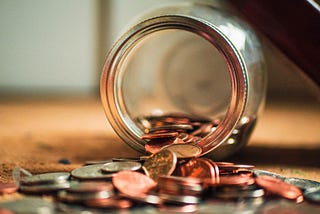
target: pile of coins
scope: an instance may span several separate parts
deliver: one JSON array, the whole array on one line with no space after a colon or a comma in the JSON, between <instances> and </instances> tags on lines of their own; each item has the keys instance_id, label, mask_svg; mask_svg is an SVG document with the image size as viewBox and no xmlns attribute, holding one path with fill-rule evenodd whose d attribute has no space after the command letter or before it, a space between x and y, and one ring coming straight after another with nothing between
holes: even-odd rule
<instances>
[{"instance_id":1,"label":"pile of coins","mask_svg":"<svg viewBox=\"0 0 320 214\"><path fill-rule=\"evenodd\" d=\"M151 156L134 159L118 158L99 162L89 161L83 166L70 172L58 172L41 174L23 177L19 182L18 186L21 193L28 194L52 195L57 203L69 204L80 204L86 207L104 209L126 209L137 206L148 205L161 209L169 205L190 206L194 209L202 202L213 200L227 200L266 199L270 197L282 197L300 204L305 198L319 204L320 186L319 182L293 178L285 178L273 173L256 169L250 165L239 165L227 162L215 162L209 159L200 157L186 158L179 158L173 151L166 149L162 149ZM13 187L8 185L8 193L14 191ZM292 185L300 182L300 186Z\"/></svg>"},{"instance_id":2,"label":"pile of coins","mask_svg":"<svg viewBox=\"0 0 320 214\"><path fill-rule=\"evenodd\" d=\"M140 137L146 141L145 148L151 155L138 158L114 158L103 161L87 161L85 165L68 172L56 172L34 175L24 171L24 177L14 177L16 184L0 185L0 193L7 194L17 191L27 195L50 195L54 198L49 210L56 209L63 213L71 213L69 206L76 205L92 209L124 209L147 206L151 206L161 211L173 212L178 211L191 212L196 211L199 205L214 201L226 202L230 201L253 200L263 201L273 198L282 198L295 203L301 203L305 199L314 203L320 203L320 182L295 178L286 178L270 172L256 169L251 165L243 165L226 162L218 162L202 157L201 139L213 131L219 125L219 120L209 120L205 118L196 118L179 114L171 114L169 115L141 117L135 119L145 134ZM23 203L33 204L42 203L37 199L30 198L25 202L16 202L0 203L0 207L15 211L15 207L23 207ZM239 139L245 131L255 121L247 118L232 134L232 138ZM174 205L178 210L167 210Z\"/></svg>"},{"instance_id":3,"label":"pile of coins","mask_svg":"<svg viewBox=\"0 0 320 214\"><path fill-rule=\"evenodd\" d=\"M196 116L192 116L179 113L172 113L170 114L164 114L157 116L140 116L135 119L137 124L145 134L141 137L145 142L145 150L150 153L153 154L165 147L178 153L186 150L190 150L194 151L194 156L202 154L202 142L201 140L209 134L215 131L220 122L220 119L210 120L212 119ZM243 140L248 130L255 126L255 118L243 117L237 126L230 135L228 142L233 144ZM179 144L189 145L182 148Z\"/></svg>"}]
</instances>

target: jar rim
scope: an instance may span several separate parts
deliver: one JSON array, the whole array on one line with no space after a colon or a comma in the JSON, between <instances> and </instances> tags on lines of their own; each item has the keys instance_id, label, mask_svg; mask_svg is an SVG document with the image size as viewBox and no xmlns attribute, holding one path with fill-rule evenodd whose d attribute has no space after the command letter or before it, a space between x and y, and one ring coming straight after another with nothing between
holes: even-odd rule
<instances>
[{"instance_id":1,"label":"jar rim","mask_svg":"<svg viewBox=\"0 0 320 214\"><path fill-rule=\"evenodd\" d=\"M179 15L164 15L158 16L142 21L135 25L129 30L118 40L110 51L104 66L103 71L101 76L100 89L101 100L108 119L115 131L128 145L141 152L145 152L144 146L144 142L138 135L139 131L132 121L124 111L124 103L118 99L119 87L121 87L121 83L117 82L117 76L120 71L121 64L126 56L138 42L141 38L152 33L164 30L173 29L178 29L188 31L196 34L205 39L215 47L224 57L228 67L228 71L231 85L231 95L230 104L224 117L214 131L213 131L201 140L198 145L202 147L202 156L216 148L228 138L242 116L247 102L248 86L248 79L246 67L240 53L230 39L216 26L206 20L188 15Z\"/></svg>"}]
</instances>

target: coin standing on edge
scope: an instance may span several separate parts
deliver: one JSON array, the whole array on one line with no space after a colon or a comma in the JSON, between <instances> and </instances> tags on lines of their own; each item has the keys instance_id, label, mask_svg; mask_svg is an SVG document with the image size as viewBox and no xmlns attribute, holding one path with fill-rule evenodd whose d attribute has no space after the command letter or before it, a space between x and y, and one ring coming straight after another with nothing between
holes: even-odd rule
<instances>
[{"instance_id":1,"label":"coin standing on edge","mask_svg":"<svg viewBox=\"0 0 320 214\"><path fill-rule=\"evenodd\" d=\"M177 156L177 158L190 158L197 157L201 155L202 151L201 147L197 146L198 145L186 144L170 144L170 145L163 147L162 150L166 149L171 151L175 153Z\"/></svg>"},{"instance_id":2,"label":"coin standing on edge","mask_svg":"<svg viewBox=\"0 0 320 214\"><path fill-rule=\"evenodd\" d=\"M177 158L176 154L169 150L162 150L157 153L154 154L147 159L145 161L143 165L143 169L146 175L155 180L160 176L166 176L170 175L174 172L177 162Z\"/></svg>"}]
</instances>

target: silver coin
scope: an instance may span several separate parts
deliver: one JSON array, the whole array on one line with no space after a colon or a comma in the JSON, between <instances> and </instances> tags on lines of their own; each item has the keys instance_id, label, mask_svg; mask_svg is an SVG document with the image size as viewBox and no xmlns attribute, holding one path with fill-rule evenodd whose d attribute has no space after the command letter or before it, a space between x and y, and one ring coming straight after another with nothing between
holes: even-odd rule
<instances>
[{"instance_id":1,"label":"silver coin","mask_svg":"<svg viewBox=\"0 0 320 214\"><path fill-rule=\"evenodd\" d=\"M71 171L71 176L78 179L83 180L95 180L104 179L102 180L108 179L112 179L113 175L114 174L106 174L101 171L102 167L103 169L104 164L96 164L94 165L89 165L78 168Z\"/></svg>"},{"instance_id":2,"label":"silver coin","mask_svg":"<svg viewBox=\"0 0 320 214\"><path fill-rule=\"evenodd\" d=\"M285 177L282 176L278 174L265 170L253 169L253 173L257 176L260 176L265 175L273 177L281 180L284 181Z\"/></svg>"},{"instance_id":3,"label":"silver coin","mask_svg":"<svg viewBox=\"0 0 320 214\"><path fill-rule=\"evenodd\" d=\"M125 170L136 171L140 169L141 169L142 166L141 163L133 161L121 161L119 162L112 162L104 164L104 165L101 170L103 172L109 173L122 171Z\"/></svg>"},{"instance_id":4,"label":"silver coin","mask_svg":"<svg viewBox=\"0 0 320 214\"><path fill-rule=\"evenodd\" d=\"M314 188L310 188L304 191L304 195L303 193L305 199L316 203L320 204L320 187L315 188L314 186Z\"/></svg>"},{"instance_id":5,"label":"silver coin","mask_svg":"<svg viewBox=\"0 0 320 214\"><path fill-rule=\"evenodd\" d=\"M320 188L320 182L315 181L306 179L298 178L297 178L291 177L293 178L285 178L284 181L285 182L295 186L303 190L306 190L312 188Z\"/></svg>"},{"instance_id":6,"label":"silver coin","mask_svg":"<svg viewBox=\"0 0 320 214\"><path fill-rule=\"evenodd\" d=\"M159 198L165 202L171 202L185 204L196 204L200 203L201 199L200 197L192 196L181 195L177 195L167 194L159 193Z\"/></svg>"},{"instance_id":7,"label":"silver coin","mask_svg":"<svg viewBox=\"0 0 320 214\"><path fill-rule=\"evenodd\" d=\"M7 209L15 213L40 213L51 214L55 213L55 207L54 203L46 200L44 200L38 197L23 197L25 198L3 202L0 203L0 207L3 208Z\"/></svg>"},{"instance_id":8,"label":"silver coin","mask_svg":"<svg viewBox=\"0 0 320 214\"><path fill-rule=\"evenodd\" d=\"M221 189L216 191L214 195L216 197L224 199L243 198L256 198L264 196L265 192L263 189L259 188L254 189L240 190L237 188L221 188Z\"/></svg>"},{"instance_id":9,"label":"silver coin","mask_svg":"<svg viewBox=\"0 0 320 214\"><path fill-rule=\"evenodd\" d=\"M129 195L121 193L119 196L138 202L142 202L143 203L157 205L162 204L162 201L158 195L154 194L143 194L138 196L136 195Z\"/></svg>"},{"instance_id":10,"label":"silver coin","mask_svg":"<svg viewBox=\"0 0 320 214\"><path fill-rule=\"evenodd\" d=\"M76 202L76 203L80 202L84 202L89 200L100 199L106 199L111 197L114 196L114 193L109 191L90 192L86 193L73 193L66 191L60 191L58 194L58 198L60 201L67 202Z\"/></svg>"},{"instance_id":11,"label":"silver coin","mask_svg":"<svg viewBox=\"0 0 320 214\"><path fill-rule=\"evenodd\" d=\"M43 193L52 192L56 192L60 190L68 189L70 187L70 183L67 181L63 183L50 184L46 184L32 185L20 185L19 190L24 193Z\"/></svg>"},{"instance_id":12,"label":"silver coin","mask_svg":"<svg viewBox=\"0 0 320 214\"><path fill-rule=\"evenodd\" d=\"M52 173L46 173L34 175L29 177L25 177L22 179L21 179L20 183L24 185L29 185L48 184L53 184L62 183L66 182L69 178L70 177L70 173L68 172L56 172Z\"/></svg>"}]
</instances>

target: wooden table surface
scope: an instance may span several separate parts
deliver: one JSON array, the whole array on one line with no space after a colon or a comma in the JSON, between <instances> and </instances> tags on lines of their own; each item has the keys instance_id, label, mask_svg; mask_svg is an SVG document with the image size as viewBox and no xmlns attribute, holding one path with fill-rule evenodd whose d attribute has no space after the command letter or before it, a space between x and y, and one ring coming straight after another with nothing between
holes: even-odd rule
<instances>
[{"instance_id":1,"label":"wooden table surface","mask_svg":"<svg viewBox=\"0 0 320 214\"><path fill-rule=\"evenodd\" d=\"M113 157L136 157L140 155L122 142L112 129L107 121L99 98L84 97L86 98L34 98L0 99L0 182L7 182L12 180L11 173L13 168L22 167L34 173L69 170L79 166L87 160L101 160ZM225 160L245 164L254 164L257 168L269 170L285 176L298 177L320 181L320 112L319 103L273 102L269 101L265 109L259 117L257 126L248 145L240 152ZM58 162L62 159L70 160L71 164L62 164Z\"/></svg>"}]
</instances>

